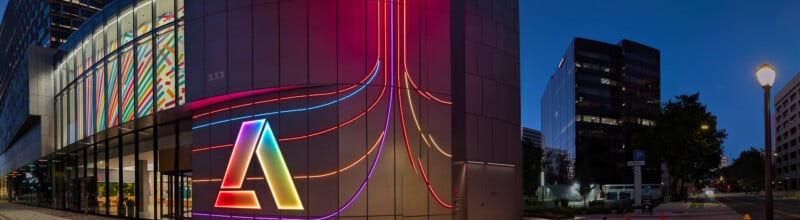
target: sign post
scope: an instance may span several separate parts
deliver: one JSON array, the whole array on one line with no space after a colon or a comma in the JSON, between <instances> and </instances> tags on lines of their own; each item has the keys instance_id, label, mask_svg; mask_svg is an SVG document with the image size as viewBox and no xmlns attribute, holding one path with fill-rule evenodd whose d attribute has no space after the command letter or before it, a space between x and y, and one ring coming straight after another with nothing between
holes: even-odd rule
<instances>
[{"instance_id":1,"label":"sign post","mask_svg":"<svg viewBox=\"0 0 800 220\"><path fill-rule=\"evenodd\" d=\"M645 150L634 150L633 154L633 161L629 161L628 166L633 166L634 178L634 206L642 206L642 200L643 192L642 194L641 171L641 167L645 165Z\"/></svg>"}]
</instances>

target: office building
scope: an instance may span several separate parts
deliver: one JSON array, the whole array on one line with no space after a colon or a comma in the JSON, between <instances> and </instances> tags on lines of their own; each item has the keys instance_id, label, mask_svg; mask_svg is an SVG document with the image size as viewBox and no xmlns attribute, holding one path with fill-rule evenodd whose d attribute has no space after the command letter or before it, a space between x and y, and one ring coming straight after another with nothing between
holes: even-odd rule
<instances>
[{"instance_id":1,"label":"office building","mask_svg":"<svg viewBox=\"0 0 800 220\"><path fill-rule=\"evenodd\" d=\"M218 219L222 218L297 219L362 218L518 219L522 217L521 162L518 2L436 1L189 1L177 0L115 0L87 20L55 50L37 48L27 51L28 64L51 89L38 101L51 116L35 117L48 132L40 154L23 152L17 163L2 166L3 190L14 202L101 215L143 219L166 218ZM27 143L31 131L0 138L5 143ZM24 121L15 127L30 130ZM15 95L7 99L17 103L21 99Z\"/></svg>"},{"instance_id":2,"label":"office building","mask_svg":"<svg viewBox=\"0 0 800 220\"><path fill-rule=\"evenodd\" d=\"M610 183L627 183L631 181L632 170L624 163L632 159L631 149L625 149L630 145L633 132L639 131L646 126L653 126L655 117L660 109L660 76L659 51L645 45L624 39L615 45L582 38L574 38L558 64L555 72L550 78L542 99L542 129L546 142L546 146L567 151L570 158L574 159L575 179L603 184Z\"/></svg>"},{"instance_id":3,"label":"office building","mask_svg":"<svg viewBox=\"0 0 800 220\"><path fill-rule=\"evenodd\" d=\"M533 147L538 148L544 149L543 146L543 142L544 143L542 134L540 131L525 127L523 127L522 132L522 141L525 142L531 142Z\"/></svg>"},{"instance_id":4,"label":"office building","mask_svg":"<svg viewBox=\"0 0 800 220\"><path fill-rule=\"evenodd\" d=\"M784 87L780 89L774 97L773 103L775 111L773 119L774 138L775 142L773 151L776 155L773 160L775 173L774 178L776 181L780 181L781 185L777 188L795 190L800 189L800 172L797 167L800 167L800 158L797 157L800 152L800 147L798 147L798 137L800 137L798 133L798 106L800 103L797 98L800 87L800 74L796 74Z\"/></svg>"}]
</instances>

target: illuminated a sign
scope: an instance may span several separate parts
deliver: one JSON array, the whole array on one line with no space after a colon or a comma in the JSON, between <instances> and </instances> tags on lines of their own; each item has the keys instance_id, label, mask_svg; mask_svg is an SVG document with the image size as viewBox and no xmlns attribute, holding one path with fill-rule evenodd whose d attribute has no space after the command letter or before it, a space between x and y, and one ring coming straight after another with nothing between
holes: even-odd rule
<instances>
[{"instance_id":1,"label":"illuminated a sign","mask_svg":"<svg viewBox=\"0 0 800 220\"><path fill-rule=\"evenodd\" d=\"M240 129L221 185L221 189L216 200L215 207L220 208L251 209L261 209L258 199L254 190L241 190L242 184L246 176L248 166L254 153L256 154L269 186L278 209L283 210L304 210L303 206L272 130L269 123L264 119L243 122Z\"/></svg>"}]
</instances>

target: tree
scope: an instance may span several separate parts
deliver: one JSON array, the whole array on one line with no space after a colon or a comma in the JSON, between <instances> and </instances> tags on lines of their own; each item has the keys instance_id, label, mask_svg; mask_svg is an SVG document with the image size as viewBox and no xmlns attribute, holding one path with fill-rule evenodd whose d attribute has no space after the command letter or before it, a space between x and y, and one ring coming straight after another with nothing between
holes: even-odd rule
<instances>
[{"instance_id":1,"label":"tree","mask_svg":"<svg viewBox=\"0 0 800 220\"><path fill-rule=\"evenodd\" d=\"M586 207L586 198L593 188L591 183L588 182L590 181L581 181L579 187L578 191L581 196L584 203L584 207Z\"/></svg>"},{"instance_id":2,"label":"tree","mask_svg":"<svg viewBox=\"0 0 800 220\"><path fill-rule=\"evenodd\" d=\"M724 177L726 174L729 182L737 183L740 188L751 191L762 188L764 184L764 165L765 163L764 158L760 151L754 148L749 149L740 153L739 157L735 160L731 166L727 167L720 172Z\"/></svg>"},{"instance_id":3,"label":"tree","mask_svg":"<svg viewBox=\"0 0 800 220\"><path fill-rule=\"evenodd\" d=\"M542 171L542 161L543 149L536 147L534 147L533 143L527 140L524 140L522 149L523 149L523 189L525 196L535 196L535 192L539 185L537 180L540 172Z\"/></svg>"},{"instance_id":4,"label":"tree","mask_svg":"<svg viewBox=\"0 0 800 220\"><path fill-rule=\"evenodd\" d=\"M670 173L669 193L676 199L686 197L687 183L710 176L713 168L718 168L720 161L720 156L722 152L722 144L727 135L724 129L717 129L717 123L716 116L709 112L704 104L699 102L699 93L684 95L677 96L663 105L661 113L657 116L655 126L647 130L634 141L634 148L645 149L653 155L657 161L666 163Z\"/></svg>"}]
</instances>

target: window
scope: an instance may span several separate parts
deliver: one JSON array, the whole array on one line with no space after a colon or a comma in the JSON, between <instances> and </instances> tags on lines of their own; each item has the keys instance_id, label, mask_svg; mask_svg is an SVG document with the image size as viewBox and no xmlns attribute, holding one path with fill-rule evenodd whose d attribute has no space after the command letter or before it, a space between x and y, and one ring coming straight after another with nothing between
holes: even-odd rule
<instances>
[{"instance_id":1,"label":"window","mask_svg":"<svg viewBox=\"0 0 800 220\"><path fill-rule=\"evenodd\" d=\"M145 39L140 40L136 50L136 56L138 61L137 72L137 96L136 98L138 102L137 109L137 117L142 117L153 113L153 64L152 41L150 37L146 37Z\"/></svg>"},{"instance_id":2,"label":"window","mask_svg":"<svg viewBox=\"0 0 800 220\"><path fill-rule=\"evenodd\" d=\"M152 6L151 1L141 1L137 4L135 9L136 19L136 26L137 32L136 36L141 36L148 33L152 30Z\"/></svg>"},{"instance_id":3,"label":"window","mask_svg":"<svg viewBox=\"0 0 800 220\"><path fill-rule=\"evenodd\" d=\"M613 80L603 77L600 78L601 84L615 86L617 85L617 81Z\"/></svg>"},{"instance_id":4,"label":"window","mask_svg":"<svg viewBox=\"0 0 800 220\"><path fill-rule=\"evenodd\" d=\"M100 132L106 128L106 102L105 75L104 64L101 62L95 70L94 78L95 80L95 95L96 99L95 108L96 115L97 113L95 124L95 132Z\"/></svg>"},{"instance_id":5,"label":"window","mask_svg":"<svg viewBox=\"0 0 800 220\"><path fill-rule=\"evenodd\" d=\"M175 90L176 87L175 82L175 43L175 33L174 28L171 27L158 32L157 46L158 50L156 73L157 77L156 107L158 111L173 108L175 104L176 95Z\"/></svg>"},{"instance_id":6,"label":"window","mask_svg":"<svg viewBox=\"0 0 800 220\"><path fill-rule=\"evenodd\" d=\"M791 112L795 112L796 110L796 104L792 104L794 105L791 105L790 110Z\"/></svg>"},{"instance_id":7,"label":"window","mask_svg":"<svg viewBox=\"0 0 800 220\"><path fill-rule=\"evenodd\" d=\"M121 105L121 119L122 123L124 123L134 119L134 88L135 90L134 81L135 75L134 70L134 66L133 51L131 47L127 47L121 51L121 60L120 60L122 68L121 77L122 83L121 92L122 90Z\"/></svg>"},{"instance_id":8,"label":"window","mask_svg":"<svg viewBox=\"0 0 800 220\"><path fill-rule=\"evenodd\" d=\"M118 125L119 121L119 116L118 112L119 106L119 92L118 87L119 83L118 78L118 63L115 55L110 55L107 61L107 65L109 66L108 71L106 76L108 84L106 85L107 91L107 104L108 126L109 128Z\"/></svg>"},{"instance_id":9,"label":"window","mask_svg":"<svg viewBox=\"0 0 800 220\"><path fill-rule=\"evenodd\" d=\"M98 28L98 29L93 36L93 42L94 48L95 54L94 52L95 57L94 58L93 63L95 63L102 59L104 55L103 51L104 47L104 44L102 28Z\"/></svg>"},{"instance_id":10,"label":"window","mask_svg":"<svg viewBox=\"0 0 800 220\"><path fill-rule=\"evenodd\" d=\"M84 68L77 70L79 71L79 75L83 73L85 71L91 68L93 61L92 51L93 53L91 41L88 39L84 42L83 46L84 58L83 63L84 61Z\"/></svg>"},{"instance_id":11,"label":"window","mask_svg":"<svg viewBox=\"0 0 800 220\"><path fill-rule=\"evenodd\" d=\"M106 53L110 53L118 48L118 36L117 29L118 31L117 23L117 19L115 18L110 18L108 22L109 22L105 27L106 41L106 45L107 49Z\"/></svg>"},{"instance_id":12,"label":"window","mask_svg":"<svg viewBox=\"0 0 800 220\"><path fill-rule=\"evenodd\" d=\"M178 105L183 105L185 102L185 63L184 30L184 24L182 20L178 25L177 46L177 59L178 83L177 81L179 96Z\"/></svg>"},{"instance_id":13,"label":"window","mask_svg":"<svg viewBox=\"0 0 800 220\"><path fill-rule=\"evenodd\" d=\"M156 21L156 26L159 27L166 24L171 22L174 21L175 17L174 10L174 1L169 0L167 1L156 1L156 12L157 16Z\"/></svg>"},{"instance_id":14,"label":"window","mask_svg":"<svg viewBox=\"0 0 800 220\"><path fill-rule=\"evenodd\" d=\"M121 35L121 44L124 44L133 40L133 22L132 9L130 8L125 9L119 19L119 27Z\"/></svg>"}]
</instances>

